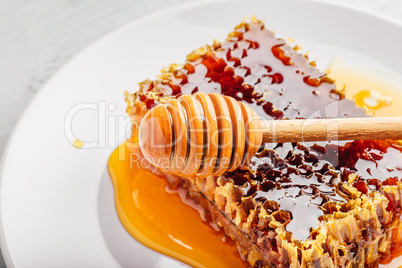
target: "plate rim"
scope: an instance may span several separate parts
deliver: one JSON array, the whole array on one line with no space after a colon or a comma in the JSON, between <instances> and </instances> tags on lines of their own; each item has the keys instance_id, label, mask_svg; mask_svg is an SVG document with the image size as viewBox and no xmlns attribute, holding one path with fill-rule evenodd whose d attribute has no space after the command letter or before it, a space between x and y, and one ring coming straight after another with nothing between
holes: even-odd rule
<instances>
[{"instance_id":1,"label":"plate rim","mask_svg":"<svg viewBox=\"0 0 402 268\"><path fill-rule=\"evenodd\" d=\"M73 56L58 69L44 84L32 98L20 114L8 137L1 155L0 156L0 200L2 201L3 184L4 178L4 172L6 165L6 159L15 138L15 134L24 122L26 116L33 106L43 95L50 82L57 78L59 74L73 62L95 46L116 35L128 28L134 27L136 24L140 24L153 18L176 11L183 10L198 6L210 5L211 3L224 2L244 2L248 0L198 0L190 3L183 3L154 12L148 14L138 19L134 19L131 21L126 23L107 33L89 44L83 49ZM323 6L332 6L367 15L373 19L381 20L387 23L392 24L402 29L402 19L401 21L376 11L349 3L343 2L338 2L334 0L281 0L283 1L300 3L301 2L312 3ZM12 257L7 244L3 222L2 202L0 203L0 247L6 267L15 267ZM264 2L260 0L252 0L255 2ZM273 0L268 1L274 2Z\"/></svg>"}]
</instances>

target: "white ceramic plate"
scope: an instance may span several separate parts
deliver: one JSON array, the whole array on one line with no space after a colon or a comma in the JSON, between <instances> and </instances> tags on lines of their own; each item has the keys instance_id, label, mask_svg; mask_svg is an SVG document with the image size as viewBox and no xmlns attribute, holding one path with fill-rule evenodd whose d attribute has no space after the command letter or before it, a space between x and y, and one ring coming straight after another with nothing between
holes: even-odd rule
<instances>
[{"instance_id":1,"label":"white ceramic plate","mask_svg":"<svg viewBox=\"0 0 402 268\"><path fill-rule=\"evenodd\" d=\"M324 69L332 57L339 55L351 62L381 66L402 74L401 58L402 26L381 16L349 7L312 1L282 0L240 2L206 2L178 7L135 22L119 30L93 45L65 66L42 90L30 105L13 133L3 156L1 167L1 246L8 266L27 267L113 267L118 266L157 267L178 266L183 265L146 248L130 237L120 225L114 210L112 185L106 172L107 159L114 148L125 139L128 126L125 114L124 90L135 91L137 87L136 83L157 74L162 67L170 63L183 62L186 54L205 43L211 43L214 38L223 39L229 31L245 17L254 15L266 22L266 27L275 30L280 37L292 37L309 50L312 58L319 56L318 67ZM87 149L77 149L72 144L73 136L87 142Z\"/></svg>"}]
</instances>

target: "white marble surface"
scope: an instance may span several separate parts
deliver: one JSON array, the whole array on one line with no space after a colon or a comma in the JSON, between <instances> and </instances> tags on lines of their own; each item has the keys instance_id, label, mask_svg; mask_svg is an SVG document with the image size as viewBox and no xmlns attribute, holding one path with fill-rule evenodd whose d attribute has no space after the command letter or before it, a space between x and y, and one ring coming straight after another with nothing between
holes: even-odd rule
<instances>
[{"instance_id":1,"label":"white marble surface","mask_svg":"<svg viewBox=\"0 0 402 268\"><path fill-rule=\"evenodd\" d=\"M34 1L12 0L0 0L0 154L1 154L8 138L19 117L31 100L47 81L51 77L69 60L98 39L129 22L163 9L181 4L190 1L180 0L39 0ZM336 2L346 3L381 13L402 23L402 0L340 0ZM0 262L0 267L5 265Z\"/></svg>"}]
</instances>

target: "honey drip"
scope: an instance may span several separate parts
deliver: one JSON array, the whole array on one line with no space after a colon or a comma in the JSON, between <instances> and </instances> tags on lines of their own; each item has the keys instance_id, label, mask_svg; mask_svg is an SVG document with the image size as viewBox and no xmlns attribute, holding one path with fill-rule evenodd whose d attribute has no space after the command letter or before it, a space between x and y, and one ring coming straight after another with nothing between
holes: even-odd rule
<instances>
[{"instance_id":1,"label":"honey drip","mask_svg":"<svg viewBox=\"0 0 402 268\"><path fill-rule=\"evenodd\" d=\"M74 147L78 148L82 148L84 144L83 143L81 140L75 139L73 143Z\"/></svg>"},{"instance_id":2,"label":"honey drip","mask_svg":"<svg viewBox=\"0 0 402 268\"><path fill-rule=\"evenodd\" d=\"M197 210L183 202L177 193L170 193L166 192L167 182L163 176L156 174L145 168L138 168L136 164L130 163L130 159L133 159L132 154L137 154L138 151L128 149L127 144L122 144L110 156L108 167L114 186L116 209L120 220L128 232L141 243L159 252L184 262L194 267L247 267L247 263L242 261L235 245L230 239L225 239L223 230L219 231L209 225L209 221L202 221Z\"/></svg>"}]
</instances>

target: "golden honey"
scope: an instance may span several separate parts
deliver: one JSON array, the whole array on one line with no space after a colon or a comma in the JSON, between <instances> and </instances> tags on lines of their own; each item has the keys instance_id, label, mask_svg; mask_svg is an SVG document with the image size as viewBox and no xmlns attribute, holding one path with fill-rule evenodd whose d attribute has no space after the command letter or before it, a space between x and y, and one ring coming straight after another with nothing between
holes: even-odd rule
<instances>
[{"instance_id":1,"label":"golden honey","mask_svg":"<svg viewBox=\"0 0 402 268\"><path fill-rule=\"evenodd\" d=\"M365 109L367 114L380 117L391 116L402 116L402 76L378 67L352 64L339 57L335 57L326 71L331 78L335 80L336 86L338 90L345 89L345 97L355 101L356 105Z\"/></svg>"},{"instance_id":2,"label":"golden honey","mask_svg":"<svg viewBox=\"0 0 402 268\"><path fill-rule=\"evenodd\" d=\"M167 183L164 177L153 173L149 170L144 168L138 168L136 164L130 163L131 154L136 152L127 148L126 144L122 144L111 155L108 166L110 175L114 184L116 209L122 224L131 235L143 244L159 252L184 262L195 267L247 267L247 263L241 260L236 247L230 239L225 242L224 232L215 230L207 221L202 221L198 211L182 201L177 193L170 193L166 192ZM122 151L125 155L121 156Z\"/></svg>"},{"instance_id":3,"label":"golden honey","mask_svg":"<svg viewBox=\"0 0 402 268\"><path fill-rule=\"evenodd\" d=\"M198 211L194 208L183 202L178 193L170 193L166 191L167 183L164 177L157 174L148 169L138 167L130 161L132 155L139 152L128 148L125 143L113 152L108 163L109 171L114 184L115 194L116 210L123 225L132 236L145 245L157 251L196 267L248 267L247 263L241 259L236 246L230 239L225 239L223 231L218 231L211 226L208 221L202 221ZM376 116L402 116L402 82L396 74L384 73L371 69L349 64L336 57L327 70L331 78L335 79L338 91L343 89L346 83L346 97L355 101L357 105L365 109L368 114Z\"/></svg>"},{"instance_id":4,"label":"golden honey","mask_svg":"<svg viewBox=\"0 0 402 268\"><path fill-rule=\"evenodd\" d=\"M73 143L74 147L78 148L82 148L83 146L83 142L80 140L77 139L73 141Z\"/></svg>"}]
</instances>

